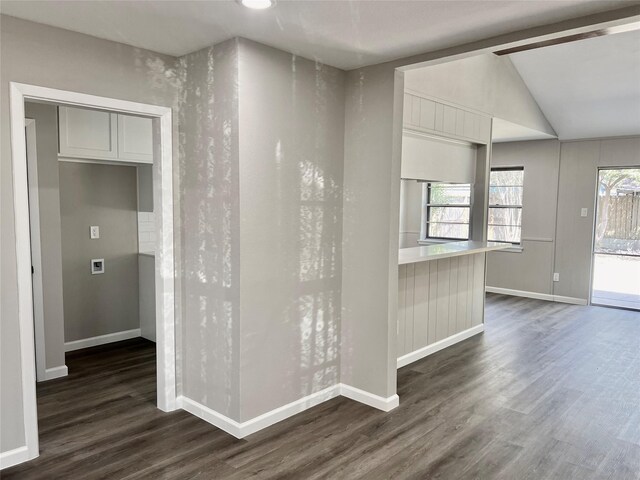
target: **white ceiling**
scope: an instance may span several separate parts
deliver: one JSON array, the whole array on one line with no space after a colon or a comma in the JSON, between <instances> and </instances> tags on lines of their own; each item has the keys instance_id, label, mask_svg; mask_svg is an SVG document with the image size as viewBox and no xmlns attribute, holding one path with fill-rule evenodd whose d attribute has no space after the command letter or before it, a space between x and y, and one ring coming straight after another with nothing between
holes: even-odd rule
<instances>
[{"instance_id":1,"label":"white ceiling","mask_svg":"<svg viewBox=\"0 0 640 480\"><path fill-rule=\"evenodd\" d=\"M60 1L56 0L38 1L1 0L0 13L63 28L175 56L186 54L235 36L241 36L341 68L348 69L478 40L531 27L628 6L630 2L623 0L533 0L383 1L288 1L280 0L272 9L260 11L248 10L232 0L218 1Z\"/></svg>"},{"instance_id":2,"label":"white ceiling","mask_svg":"<svg viewBox=\"0 0 640 480\"><path fill-rule=\"evenodd\" d=\"M494 117L492 127L492 142L497 143L521 141L534 140L551 139L556 137L549 134L520 125L500 118Z\"/></svg>"},{"instance_id":3,"label":"white ceiling","mask_svg":"<svg viewBox=\"0 0 640 480\"><path fill-rule=\"evenodd\" d=\"M631 135L640 135L640 31L631 31L512 54L510 58L541 109L561 140Z\"/></svg>"}]
</instances>

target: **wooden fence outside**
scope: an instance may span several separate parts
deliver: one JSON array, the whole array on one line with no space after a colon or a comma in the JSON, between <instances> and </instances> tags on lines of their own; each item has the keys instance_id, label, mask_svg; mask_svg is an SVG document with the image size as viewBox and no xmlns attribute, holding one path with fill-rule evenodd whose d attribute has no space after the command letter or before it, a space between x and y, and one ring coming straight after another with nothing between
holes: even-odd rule
<instances>
[{"instance_id":1,"label":"wooden fence outside","mask_svg":"<svg viewBox=\"0 0 640 480\"><path fill-rule=\"evenodd\" d=\"M608 217L607 226L604 234L604 238L627 240L636 240L640 239L640 195L626 195L624 196L613 196L609 198ZM603 205L599 202L599 209ZM598 217L601 218L600 211Z\"/></svg>"}]
</instances>

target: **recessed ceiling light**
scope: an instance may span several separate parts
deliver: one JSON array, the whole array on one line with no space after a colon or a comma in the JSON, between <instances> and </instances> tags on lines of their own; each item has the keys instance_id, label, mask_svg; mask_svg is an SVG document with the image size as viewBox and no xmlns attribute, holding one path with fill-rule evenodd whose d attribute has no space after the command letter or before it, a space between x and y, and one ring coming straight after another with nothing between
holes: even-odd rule
<instances>
[{"instance_id":1,"label":"recessed ceiling light","mask_svg":"<svg viewBox=\"0 0 640 480\"><path fill-rule=\"evenodd\" d=\"M275 4L275 0L238 0L240 4L248 8L253 9L260 10L267 9L271 7Z\"/></svg>"}]
</instances>

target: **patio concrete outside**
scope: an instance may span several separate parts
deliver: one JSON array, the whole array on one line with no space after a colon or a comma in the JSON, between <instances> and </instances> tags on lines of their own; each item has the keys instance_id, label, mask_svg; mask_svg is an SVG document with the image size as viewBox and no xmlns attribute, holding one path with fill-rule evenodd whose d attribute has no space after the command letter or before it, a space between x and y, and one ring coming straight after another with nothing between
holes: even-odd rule
<instances>
[{"instance_id":1,"label":"patio concrete outside","mask_svg":"<svg viewBox=\"0 0 640 480\"><path fill-rule=\"evenodd\" d=\"M594 254L594 262L592 304L628 308L640 310L640 257Z\"/></svg>"}]
</instances>

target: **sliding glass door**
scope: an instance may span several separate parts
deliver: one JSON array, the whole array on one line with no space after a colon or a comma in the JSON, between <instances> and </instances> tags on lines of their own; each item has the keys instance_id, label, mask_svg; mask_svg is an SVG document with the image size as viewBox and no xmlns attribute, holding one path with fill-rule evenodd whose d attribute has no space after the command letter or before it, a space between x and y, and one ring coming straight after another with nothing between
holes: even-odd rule
<instances>
[{"instance_id":1,"label":"sliding glass door","mask_svg":"<svg viewBox=\"0 0 640 480\"><path fill-rule=\"evenodd\" d=\"M594 237L592 287L591 304L640 310L640 167L638 168L603 168L598 171L598 183L596 216Z\"/></svg>"}]
</instances>

